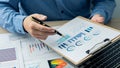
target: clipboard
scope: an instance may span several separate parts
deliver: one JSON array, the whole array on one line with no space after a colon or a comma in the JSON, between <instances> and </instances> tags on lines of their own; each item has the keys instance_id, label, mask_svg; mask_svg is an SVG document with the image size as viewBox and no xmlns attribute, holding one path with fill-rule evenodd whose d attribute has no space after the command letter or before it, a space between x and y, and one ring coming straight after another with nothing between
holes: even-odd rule
<instances>
[{"instance_id":1,"label":"clipboard","mask_svg":"<svg viewBox=\"0 0 120 68\"><path fill-rule=\"evenodd\" d=\"M98 52L106 46L111 43L112 43L120 38L120 31L118 30L105 25L90 21L90 20L83 17L79 17L81 16L77 17L70 21L65 24L58 29L55 30L57 30L63 34L65 36L63 37L56 35L49 36L46 40L42 40L45 44L56 52L60 55L62 56L73 64L76 65L78 65L82 63L86 60L93 56L96 52ZM93 51L88 53L88 51L90 51L96 47L93 46L100 46Z\"/></svg>"}]
</instances>

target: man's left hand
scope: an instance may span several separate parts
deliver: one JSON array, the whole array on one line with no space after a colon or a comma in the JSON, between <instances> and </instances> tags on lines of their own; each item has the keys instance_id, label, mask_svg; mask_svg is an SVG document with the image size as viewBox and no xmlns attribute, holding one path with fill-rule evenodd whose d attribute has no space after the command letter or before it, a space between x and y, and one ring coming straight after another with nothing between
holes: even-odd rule
<instances>
[{"instance_id":1,"label":"man's left hand","mask_svg":"<svg viewBox=\"0 0 120 68\"><path fill-rule=\"evenodd\" d=\"M104 22L105 18L99 14L95 14L91 19L92 21L97 22L103 24L104 24Z\"/></svg>"}]
</instances>

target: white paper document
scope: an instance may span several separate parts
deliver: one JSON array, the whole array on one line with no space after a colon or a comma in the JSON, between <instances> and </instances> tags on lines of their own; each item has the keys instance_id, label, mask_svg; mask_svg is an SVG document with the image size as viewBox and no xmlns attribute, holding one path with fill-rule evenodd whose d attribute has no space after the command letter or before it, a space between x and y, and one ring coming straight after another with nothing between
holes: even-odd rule
<instances>
[{"instance_id":1,"label":"white paper document","mask_svg":"<svg viewBox=\"0 0 120 68\"><path fill-rule=\"evenodd\" d=\"M11 34L0 34L0 68L24 68L23 63L23 59L21 54L20 53L20 48L15 46L18 44L15 45L12 43L9 36Z\"/></svg>"},{"instance_id":2,"label":"white paper document","mask_svg":"<svg viewBox=\"0 0 120 68\"><path fill-rule=\"evenodd\" d=\"M49 48L44 43L37 39L32 37L29 35L19 35L13 34L7 33L9 34L0 34L0 68L56 68L58 66L62 66L64 68L72 68L74 67L62 59L62 56L59 55L55 52Z\"/></svg>"}]
</instances>

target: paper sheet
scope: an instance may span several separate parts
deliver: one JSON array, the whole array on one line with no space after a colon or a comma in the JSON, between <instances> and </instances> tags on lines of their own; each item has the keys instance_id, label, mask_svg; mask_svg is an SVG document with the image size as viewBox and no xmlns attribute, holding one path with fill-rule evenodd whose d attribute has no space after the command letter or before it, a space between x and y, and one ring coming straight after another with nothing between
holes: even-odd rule
<instances>
[{"instance_id":1,"label":"paper sheet","mask_svg":"<svg viewBox=\"0 0 120 68\"><path fill-rule=\"evenodd\" d=\"M9 35L11 34L0 34L0 68L21 68L25 67L21 64L23 63L22 60L19 50L21 50L19 48L12 44L11 40L9 39ZM19 55L19 56L18 57L18 55Z\"/></svg>"},{"instance_id":2,"label":"paper sheet","mask_svg":"<svg viewBox=\"0 0 120 68\"><path fill-rule=\"evenodd\" d=\"M24 35L26 36L13 34L7 33L9 34L0 34L0 68L50 68L50 65L48 64L48 60L56 59L59 58L63 58L55 52L49 48L43 43L39 40L30 36L31 35ZM63 68L74 68L70 65L69 64L69 63L65 62L68 64Z\"/></svg>"}]
</instances>

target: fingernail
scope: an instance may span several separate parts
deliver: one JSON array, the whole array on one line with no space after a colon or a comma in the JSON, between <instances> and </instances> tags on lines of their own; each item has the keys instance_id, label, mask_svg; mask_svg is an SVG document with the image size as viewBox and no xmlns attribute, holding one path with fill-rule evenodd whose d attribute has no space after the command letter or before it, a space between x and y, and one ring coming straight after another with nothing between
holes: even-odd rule
<instances>
[{"instance_id":1,"label":"fingernail","mask_svg":"<svg viewBox=\"0 0 120 68\"><path fill-rule=\"evenodd\" d=\"M43 21L44 20L48 18L45 16L42 17Z\"/></svg>"},{"instance_id":2,"label":"fingernail","mask_svg":"<svg viewBox=\"0 0 120 68\"><path fill-rule=\"evenodd\" d=\"M48 16L43 16L44 18Z\"/></svg>"},{"instance_id":3,"label":"fingernail","mask_svg":"<svg viewBox=\"0 0 120 68\"><path fill-rule=\"evenodd\" d=\"M45 18L47 17L43 15L40 17Z\"/></svg>"}]
</instances>

